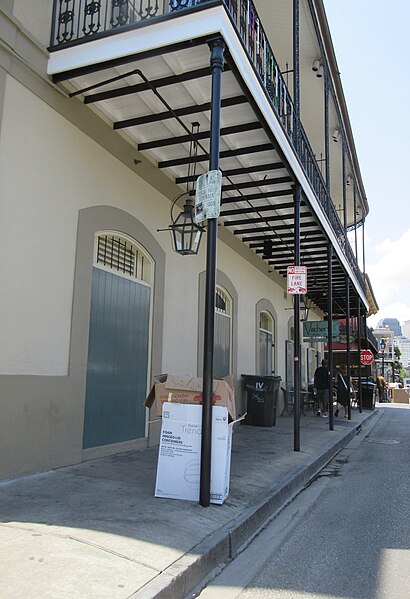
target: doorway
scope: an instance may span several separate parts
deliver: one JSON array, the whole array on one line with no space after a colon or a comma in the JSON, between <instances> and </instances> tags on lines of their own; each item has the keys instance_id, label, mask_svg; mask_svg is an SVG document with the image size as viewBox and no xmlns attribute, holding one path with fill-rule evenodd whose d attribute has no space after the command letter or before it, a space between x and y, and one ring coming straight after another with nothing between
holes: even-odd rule
<instances>
[{"instance_id":1,"label":"doorway","mask_svg":"<svg viewBox=\"0 0 410 599\"><path fill-rule=\"evenodd\" d=\"M153 268L153 261L145 250L134 240L116 232L105 231L96 233L92 274L92 285L86 388L83 442L84 449L118 443L146 437L146 409L143 403L146 397L149 365Z\"/></svg>"}]
</instances>

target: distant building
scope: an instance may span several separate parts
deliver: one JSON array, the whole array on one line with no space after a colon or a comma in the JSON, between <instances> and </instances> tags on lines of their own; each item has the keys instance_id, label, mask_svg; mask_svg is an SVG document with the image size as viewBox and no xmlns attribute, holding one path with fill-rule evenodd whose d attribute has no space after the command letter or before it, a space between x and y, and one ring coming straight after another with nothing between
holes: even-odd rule
<instances>
[{"instance_id":1,"label":"distant building","mask_svg":"<svg viewBox=\"0 0 410 599\"><path fill-rule=\"evenodd\" d=\"M402 363L403 367L407 369L409 365L410 361L410 339L404 338L402 338L397 340L397 346L401 352L400 362Z\"/></svg>"},{"instance_id":2,"label":"distant building","mask_svg":"<svg viewBox=\"0 0 410 599\"><path fill-rule=\"evenodd\" d=\"M408 338L410 338L410 320L406 320L408 321L405 321L402 327L402 331L404 336Z\"/></svg>"},{"instance_id":3,"label":"distant building","mask_svg":"<svg viewBox=\"0 0 410 599\"><path fill-rule=\"evenodd\" d=\"M385 318L380 320L378 324L378 328L382 328L387 327L392 331L396 337L398 337L402 336L402 332L401 327L399 321L395 318Z\"/></svg>"}]
</instances>

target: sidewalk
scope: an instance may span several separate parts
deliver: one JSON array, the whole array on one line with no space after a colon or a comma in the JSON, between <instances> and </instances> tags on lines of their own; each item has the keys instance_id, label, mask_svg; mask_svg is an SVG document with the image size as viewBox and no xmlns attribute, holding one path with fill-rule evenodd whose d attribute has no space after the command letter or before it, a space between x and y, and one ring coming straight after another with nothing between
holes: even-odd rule
<instances>
[{"instance_id":1,"label":"sidewalk","mask_svg":"<svg viewBox=\"0 0 410 599\"><path fill-rule=\"evenodd\" d=\"M139 450L14 480L0 483L0 542L2 557L0 564L0 598L5 599L32 598L121 599L182 598L216 567L234 557L274 512L293 497L377 412L353 410L351 421L339 417L334 420L334 431L329 431L328 419L315 417L311 412L301 419L301 452L293 452L293 416L278 417L276 427L266 428L237 425L234 430L230 494L224 505L202 508L197 503L153 498L158 447Z\"/></svg>"}]
</instances>

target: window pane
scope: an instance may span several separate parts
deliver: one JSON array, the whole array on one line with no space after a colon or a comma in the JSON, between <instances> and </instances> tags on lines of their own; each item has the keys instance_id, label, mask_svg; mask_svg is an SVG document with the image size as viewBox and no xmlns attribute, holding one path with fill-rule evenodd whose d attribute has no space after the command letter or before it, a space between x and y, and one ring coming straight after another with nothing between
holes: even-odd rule
<instances>
[{"instance_id":1,"label":"window pane","mask_svg":"<svg viewBox=\"0 0 410 599\"><path fill-rule=\"evenodd\" d=\"M272 374L272 335L264 331L260 331L260 374L264 376Z\"/></svg>"},{"instance_id":2,"label":"window pane","mask_svg":"<svg viewBox=\"0 0 410 599\"><path fill-rule=\"evenodd\" d=\"M214 377L222 377L230 374L231 364L231 352L230 348L231 338L231 319L223 314L217 313L215 315L215 329L214 352L214 362L213 366L214 372Z\"/></svg>"}]
</instances>

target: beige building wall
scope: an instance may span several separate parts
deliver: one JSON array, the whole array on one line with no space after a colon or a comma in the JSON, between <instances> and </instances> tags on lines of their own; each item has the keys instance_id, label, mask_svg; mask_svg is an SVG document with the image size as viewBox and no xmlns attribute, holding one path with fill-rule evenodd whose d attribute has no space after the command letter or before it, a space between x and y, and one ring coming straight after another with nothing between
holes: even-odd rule
<instances>
[{"instance_id":1,"label":"beige building wall","mask_svg":"<svg viewBox=\"0 0 410 599\"><path fill-rule=\"evenodd\" d=\"M41 44L45 47L48 47L50 43L51 21L52 10L53 4L53 0L14 0L13 15L32 36Z\"/></svg>"},{"instance_id":2,"label":"beige building wall","mask_svg":"<svg viewBox=\"0 0 410 599\"><path fill-rule=\"evenodd\" d=\"M82 451L82 443L91 284L92 249L95 230L111 228L122 231L135 238L151 252L156 263L156 280L152 340L151 375L161 372L196 374L200 369L202 323L199 316L202 298L200 284L205 268L206 237L198 257L182 257L172 252L169 234L156 229L168 227L170 203L180 189L78 100L67 98L52 86L39 66L44 64L51 17L51 0L32 2L8 0L7 7L14 6L12 17L7 22L0 18L0 31L10 32L11 22L18 35L10 35L9 41L18 40L15 50L5 58L0 53L0 211L0 239L2 292L0 296L0 325L4 342L0 346L0 477L6 478L78 462L91 456ZM228 281L236 295L234 319L235 339L233 366L239 408L245 408L240 379L241 373L254 373L257 365L257 303L271 306L276 322L276 373L285 379L285 341L288 335L291 301L284 293L285 280L270 271L263 261L220 226L217 263L221 282ZM36 58L31 68L17 57L19 49ZM155 423L149 433L149 441L155 444L159 428ZM39 41L37 46L24 31L28 28ZM143 159L138 168L133 164L136 157ZM129 449L132 443L110 451Z\"/></svg>"},{"instance_id":3,"label":"beige building wall","mask_svg":"<svg viewBox=\"0 0 410 599\"><path fill-rule=\"evenodd\" d=\"M2 133L0 144L0 194L3 211L9 217L1 221L0 247L3 256L9 256L3 265L3 277L8 283L0 297L0 321L2 329L10 342L0 348L1 374L67 375L72 294L75 259L78 210L95 205L109 205L118 207L137 217L153 232L161 225L167 226L169 217L169 202L92 140L12 78L8 76L5 96ZM158 236L159 243L170 246L168 236L164 233ZM190 275L190 267L181 273L182 277Z\"/></svg>"}]
</instances>

